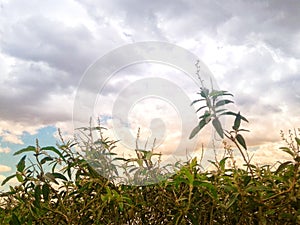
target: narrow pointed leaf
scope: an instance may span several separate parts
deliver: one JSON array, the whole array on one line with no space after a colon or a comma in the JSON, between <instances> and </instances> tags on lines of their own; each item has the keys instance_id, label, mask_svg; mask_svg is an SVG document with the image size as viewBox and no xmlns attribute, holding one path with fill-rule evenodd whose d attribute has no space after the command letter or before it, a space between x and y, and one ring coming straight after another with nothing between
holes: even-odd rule
<instances>
[{"instance_id":1,"label":"narrow pointed leaf","mask_svg":"<svg viewBox=\"0 0 300 225\"><path fill-rule=\"evenodd\" d=\"M298 145L300 146L300 139L297 137L295 137L295 139Z\"/></svg>"},{"instance_id":2,"label":"narrow pointed leaf","mask_svg":"<svg viewBox=\"0 0 300 225\"><path fill-rule=\"evenodd\" d=\"M69 181L68 180L63 174L54 172L53 174L52 172L53 177L56 178L61 179L65 181Z\"/></svg>"},{"instance_id":3,"label":"narrow pointed leaf","mask_svg":"<svg viewBox=\"0 0 300 225\"><path fill-rule=\"evenodd\" d=\"M200 107L199 109L197 109L196 113L200 111L202 109L206 108L208 106L204 106Z\"/></svg>"},{"instance_id":4,"label":"narrow pointed leaf","mask_svg":"<svg viewBox=\"0 0 300 225\"><path fill-rule=\"evenodd\" d=\"M27 155L23 156L17 165L17 171L22 172L23 172L23 171L25 168L25 162L26 156Z\"/></svg>"},{"instance_id":5,"label":"narrow pointed leaf","mask_svg":"<svg viewBox=\"0 0 300 225\"><path fill-rule=\"evenodd\" d=\"M236 135L236 139L241 146L246 150L247 150L247 148L245 140L242 135L238 134Z\"/></svg>"},{"instance_id":6,"label":"narrow pointed leaf","mask_svg":"<svg viewBox=\"0 0 300 225\"><path fill-rule=\"evenodd\" d=\"M287 153L293 157L294 157L295 154L290 148L286 147L282 147L278 148L280 149Z\"/></svg>"},{"instance_id":7,"label":"narrow pointed leaf","mask_svg":"<svg viewBox=\"0 0 300 225\"><path fill-rule=\"evenodd\" d=\"M205 119L202 119L199 123L197 127L194 128L190 135L189 139L192 139L196 134L197 136L197 134L207 123L206 124Z\"/></svg>"},{"instance_id":8,"label":"narrow pointed leaf","mask_svg":"<svg viewBox=\"0 0 300 225\"><path fill-rule=\"evenodd\" d=\"M216 107L222 106L230 103L233 103L233 101L229 100L221 100L216 103Z\"/></svg>"},{"instance_id":9,"label":"narrow pointed leaf","mask_svg":"<svg viewBox=\"0 0 300 225\"><path fill-rule=\"evenodd\" d=\"M220 113L226 111L226 109L220 109L215 111L217 112L215 113Z\"/></svg>"},{"instance_id":10,"label":"narrow pointed leaf","mask_svg":"<svg viewBox=\"0 0 300 225\"><path fill-rule=\"evenodd\" d=\"M24 180L22 174L21 174L17 172L16 175L16 177L19 182L23 182Z\"/></svg>"},{"instance_id":11,"label":"narrow pointed leaf","mask_svg":"<svg viewBox=\"0 0 300 225\"><path fill-rule=\"evenodd\" d=\"M250 130L244 129L238 129L238 131L250 132Z\"/></svg>"},{"instance_id":12,"label":"narrow pointed leaf","mask_svg":"<svg viewBox=\"0 0 300 225\"><path fill-rule=\"evenodd\" d=\"M47 156L43 158L40 162L42 164L46 163L47 161L51 161L54 159L51 157Z\"/></svg>"},{"instance_id":13,"label":"narrow pointed leaf","mask_svg":"<svg viewBox=\"0 0 300 225\"><path fill-rule=\"evenodd\" d=\"M239 129L241 121L241 117L239 112L236 116L234 123L233 129L236 131Z\"/></svg>"},{"instance_id":14,"label":"narrow pointed leaf","mask_svg":"<svg viewBox=\"0 0 300 225\"><path fill-rule=\"evenodd\" d=\"M65 159L61 152L59 150L52 146L49 146L41 148L41 150L46 150L51 151L55 153L62 159L65 161Z\"/></svg>"},{"instance_id":15,"label":"narrow pointed leaf","mask_svg":"<svg viewBox=\"0 0 300 225\"><path fill-rule=\"evenodd\" d=\"M50 181L54 182L55 184L59 184L55 179L55 178L52 173L48 172L45 174L45 178L49 180Z\"/></svg>"},{"instance_id":16,"label":"narrow pointed leaf","mask_svg":"<svg viewBox=\"0 0 300 225\"><path fill-rule=\"evenodd\" d=\"M99 131L103 130L107 130L107 128L99 126L95 126L97 127L92 127L91 130L101 130Z\"/></svg>"},{"instance_id":17,"label":"narrow pointed leaf","mask_svg":"<svg viewBox=\"0 0 300 225\"><path fill-rule=\"evenodd\" d=\"M203 88L200 93L200 94L203 98L207 98L209 93L209 90L207 88Z\"/></svg>"},{"instance_id":18,"label":"narrow pointed leaf","mask_svg":"<svg viewBox=\"0 0 300 225\"><path fill-rule=\"evenodd\" d=\"M218 164L215 162L211 160L208 160L208 162L209 162L215 166L217 168L219 168Z\"/></svg>"},{"instance_id":19,"label":"narrow pointed leaf","mask_svg":"<svg viewBox=\"0 0 300 225\"><path fill-rule=\"evenodd\" d=\"M224 138L223 129L221 124L218 118L214 118L216 119L213 119L212 123L219 136L222 138Z\"/></svg>"},{"instance_id":20,"label":"narrow pointed leaf","mask_svg":"<svg viewBox=\"0 0 300 225\"><path fill-rule=\"evenodd\" d=\"M8 224L17 225L21 225L21 223L15 213L12 213L12 217L10 223Z\"/></svg>"},{"instance_id":21,"label":"narrow pointed leaf","mask_svg":"<svg viewBox=\"0 0 300 225\"><path fill-rule=\"evenodd\" d=\"M42 192L44 200L47 201L49 200L50 189L47 183L45 183L42 187Z\"/></svg>"},{"instance_id":22,"label":"narrow pointed leaf","mask_svg":"<svg viewBox=\"0 0 300 225\"><path fill-rule=\"evenodd\" d=\"M228 96L232 96L233 98L234 95L230 93L224 93L223 96L227 95Z\"/></svg>"},{"instance_id":23,"label":"narrow pointed leaf","mask_svg":"<svg viewBox=\"0 0 300 225\"><path fill-rule=\"evenodd\" d=\"M36 152L36 148L33 146L29 146L27 147L22 149L14 153L13 155L18 155L25 152L31 152L29 151L34 152Z\"/></svg>"},{"instance_id":24,"label":"narrow pointed leaf","mask_svg":"<svg viewBox=\"0 0 300 225\"><path fill-rule=\"evenodd\" d=\"M219 164L222 171L224 171L225 170L225 166L226 160L230 157L226 157L222 159Z\"/></svg>"},{"instance_id":25,"label":"narrow pointed leaf","mask_svg":"<svg viewBox=\"0 0 300 225\"><path fill-rule=\"evenodd\" d=\"M233 112L229 111L227 112L221 113L220 116L223 115L229 115L236 116L237 114Z\"/></svg>"},{"instance_id":26,"label":"narrow pointed leaf","mask_svg":"<svg viewBox=\"0 0 300 225\"><path fill-rule=\"evenodd\" d=\"M221 113L220 116L225 115L231 115L235 116L238 114L230 111L227 112ZM246 122L249 122L246 118L241 115L240 114L241 119Z\"/></svg>"},{"instance_id":27,"label":"narrow pointed leaf","mask_svg":"<svg viewBox=\"0 0 300 225\"><path fill-rule=\"evenodd\" d=\"M228 209L237 201L239 194L240 193L234 193L234 195L233 193L226 204L226 209Z\"/></svg>"},{"instance_id":28,"label":"narrow pointed leaf","mask_svg":"<svg viewBox=\"0 0 300 225\"><path fill-rule=\"evenodd\" d=\"M202 101L206 100L204 99L199 99L195 100L190 104L191 106L196 103Z\"/></svg>"},{"instance_id":29,"label":"narrow pointed leaf","mask_svg":"<svg viewBox=\"0 0 300 225\"><path fill-rule=\"evenodd\" d=\"M234 96L226 91L220 91L214 90L208 95L211 97L216 97L214 98L225 95L229 95Z\"/></svg>"},{"instance_id":30,"label":"narrow pointed leaf","mask_svg":"<svg viewBox=\"0 0 300 225\"><path fill-rule=\"evenodd\" d=\"M40 185L37 185L35 188L34 193L35 199L34 203L35 207L39 208L40 207L41 195L42 191L41 193L41 189Z\"/></svg>"},{"instance_id":31,"label":"narrow pointed leaf","mask_svg":"<svg viewBox=\"0 0 300 225\"><path fill-rule=\"evenodd\" d=\"M7 177L3 180L1 184L2 186L6 184L7 182L16 176L16 174L14 174L12 175Z\"/></svg>"},{"instance_id":32,"label":"narrow pointed leaf","mask_svg":"<svg viewBox=\"0 0 300 225\"><path fill-rule=\"evenodd\" d=\"M198 118L201 119L205 119L210 117L211 115L211 113L210 112L206 110L204 114Z\"/></svg>"},{"instance_id":33,"label":"narrow pointed leaf","mask_svg":"<svg viewBox=\"0 0 300 225\"><path fill-rule=\"evenodd\" d=\"M203 182L198 185L201 186L206 187L209 191L208 195L209 194L213 199L218 199L217 191L215 186L213 184L205 182Z\"/></svg>"},{"instance_id":34,"label":"narrow pointed leaf","mask_svg":"<svg viewBox=\"0 0 300 225\"><path fill-rule=\"evenodd\" d=\"M285 169L288 165L292 163L291 161L287 161L287 162L282 163L277 169L275 173L276 174L277 174L281 171Z\"/></svg>"},{"instance_id":35,"label":"narrow pointed leaf","mask_svg":"<svg viewBox=\"0 0 300 225\"><path fill-rule=\"evenodd\" d=\"M249 122L244 116L240 115L240 117L243 121L248 122Z\"/></svg>"}]
</instances>

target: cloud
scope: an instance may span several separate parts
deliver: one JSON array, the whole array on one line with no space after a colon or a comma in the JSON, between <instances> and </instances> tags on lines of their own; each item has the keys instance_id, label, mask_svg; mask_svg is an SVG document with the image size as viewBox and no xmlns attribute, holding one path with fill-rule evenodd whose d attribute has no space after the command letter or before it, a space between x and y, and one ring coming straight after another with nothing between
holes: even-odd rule
<instances>
[{"instance_id":1,"label":"cloud","mask_svg":"<svg viewBox=\"0 0 300 225\"><path fill-rule=\"evenodd\" d=\"M77 76L80 75L93 59L93 50L91 45L93 41L93 38L89 30L83 25L79 25L76 27L69 27L57 21L51 20L42 16L33 16L12 26L5 31L6 35L2 40L2 49L4 53L27 61L40 62L44 62L53 68L57 68L57 69L70 72Z\"/></svg>"},{"instance_id":2,"label":"cloud","mask_svg":"<svg viewBox=\"0 0 300 225\"><path fill-rule=\"evenodd\" d=\"M22 135L25 133L23 132L28 132L29 134L34 135L37 133L38 129L42 127L42 125L33 125L29 123L21 123L17 121L8 121L10 120L4 121L3 118L1 122L0 120L0 137L2 137L2 141L5 142L13 143L14 144L23 144Z\"/></svg>"},{"instance_id":3,"label":"cloud","mask_svg":"<svg viewBox=\"0 0 300 225\"><path fill-rule=\"evenodd\" d=\"M70 119L72 114L72 101L80 78L86 68L98 57L104 54L118 43L123 42L116 33L116 29L104 24L94 23L86 14L84 9L75 2L69 0L67 4L60 4L59 10L50 3L37 4L37 11L32 11L28 5L19 4L15 1L3 4L1 18L0 22L3 26L1 30L2 35L0 41L1 52L0 57L4 58L1 69L5 75L1 77L0 82L1 87L0 92L0 102L2 109L0 112L0 117L5 121L17 121L24 125L48 125L60 121L64 121ZM73 9L73 13L67 13L62 9ZM75 11L79 19L74 18ZM41 15L40 11L46 11ZM34 4L32 1L29 5Z\"/></svg>"},{"instance_id":4,"label":"cloud","mask_svg":"<svg viewBox=\"0 0 300 225\"><path fill-rule=\"evenodd\" d=\"M53 125L59 126L71 133L73 129L72 125L72 108L78 85L86 68L99 57L124 44L140 41L157 40L170 42L186 48L200 57L213 72L220 87L233 93L236 106L232 106L236 111L240 110L251 122L244 127L250 129L252 133L246 134L248 145L257 145L278 140L278 133L281 128L298 126L300 109L299 74L300 69L299 12L300 2L294 1L283 2L278 0L270 1L226 1L191 1L176 0L171 3L166 1L137 1L125 2L120 0L112 1L45 1L41 3L36 0L25 2L14 0L3 2L0 11L0 129L1 140L22 145L21 137L24 132L35 133L42 127ZM150 68L134 67L112 82L108 82L102 93L106 98L103 102L103 109L107 110L113 102L113 96L125 84L134 82L134 73L158 72ZM185 84L182 77L174 75L173 80L184 90L192 90L192 85ZM95 84L92 79L86 92L92 92ZM147 120L140 116L140 124L146 124ZM135 114L142 113L140 108ZM169 139L175 140L175 136Z\"/></svg>"},{"instance_id":5,"label":"cloud","mask_svg":"<svg viewBox=\"0 0 300 225\"><path fill-rule=\"evenodd\" d=\"M11 152L11 149L7 147L1 147L1 144L0 146L0 153L7 153Z\"/></svg>"},{"instance_id":6,"label":"cloud","mask_svg":"<svg viewBox=\"0 0 300 225\"><path fill-rule=\"evenodd\" d=\"M272 165L276 163L277 162L281 162L281 163L286 161L293 160L291 156L279 149L279 147L283 147L284 146L282 142L272 142L274 143L270 143L258 146L258 149L256 150L252 159L253 162L258 164L261 165Z\"/></svg>"},{"instance_id":7,"label":"cloud","mask_svg":"<svg viewBox=\"0 0 300 225\"><path fill-rule=\"evenodd\" d=\"M2 141L15 144L24 144L23 141L22 141L20 136L13 134L10 132L4 132L6 133L2 134Z\"/></svg>"},{"instance_id":8,"label":"cloud","mask_svg":"<svg viewBox=\"0 0 300 225\"><path fill-rule=\"evenodd\" d=\"M6 172L11 171L11 167L3 165L0 165L0 172Z\"/></svg>"}]
</instances>

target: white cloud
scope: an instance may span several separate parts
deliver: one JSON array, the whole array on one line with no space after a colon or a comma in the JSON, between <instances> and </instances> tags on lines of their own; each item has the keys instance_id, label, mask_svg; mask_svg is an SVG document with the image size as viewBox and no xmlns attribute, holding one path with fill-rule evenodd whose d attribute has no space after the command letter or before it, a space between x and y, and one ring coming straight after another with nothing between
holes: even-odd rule
<instances>
[{"instance_id":1,"label":"white cloud","mask_svg":"<svg viewBox=\"0 0 300 225\"><path fill-rule=\"evenodd\" d=\"M0 146L0 153L7 153L11 152L11 149L8 147L1 147L1 144Z\"/></svg>"},{"instance_id":2,"label":"white cloud","mask_svg":"<svg viewBox=\"0 0 300 225\"><path fill-rule=\"evenodd\" d=\"M0 165L0 172L6 172L11 171L11 167L4 165Z\"/></svg>"},{"instance_id":3,"label":"white cloud","mask_svg":"<svg viewBox=\"0 0 300 225\"><path fill-rule=\"evenodd\" d=\"M27 123L21 123L17 121L8 121L10 120L5 121L1 120L3 121L0 121L0 138L1 136L3 142L6 142L16 144L23 144L22 135L25 133L23 132L27 132L31 135L33 135L37 134L38 129L39 129L43 126L41 125L34 125Z\"/></svg>"},{"instance_id":4,"label":"white cloud","mask_svg":"<svg viewBox=\"0 0 300 225\"><path fill-rule=\"evenodd\" d=\"M23 142L20 136L13 134L9 132L5 132L2 136L2 141L15 144L23 144Z\"/></svg>"},{"instance_id":5,"label":"white cloud","mask_svg":"<svg viewBox=\"0 0 300 225\"><path fill-rule=\"evenodd\" d=\"M258 148L255 152L252 161L260 165L272 165L276 163L277 162L281 162L289 161L289 160L293 161L292 157L286 153L279 149L279 148L284 146L282 142L272 142L274 143L270 143L258 146Z\"/></svg>"}]
</instances>

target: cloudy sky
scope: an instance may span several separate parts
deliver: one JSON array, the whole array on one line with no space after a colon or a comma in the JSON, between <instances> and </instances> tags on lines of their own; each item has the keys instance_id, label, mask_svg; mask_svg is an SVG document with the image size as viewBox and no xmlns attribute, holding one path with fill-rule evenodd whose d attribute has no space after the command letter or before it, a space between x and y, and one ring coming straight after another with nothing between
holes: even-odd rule
<instances>
[{"instance_id":1,"label":"cloudy sky","mask_svg":"<svg viewBox=\"0 0 300 225\"><path fill-rule=\"evenodd\" d=\"M277 149L277 143L280 139L280 129L286 130L300 127L300 28L299 1L282 1L278 0L268 1L248 1L230 0L226 1L208 0L141 1L137 0L127 1L118 0L110 1L88 0L42 1L0 0L0 180L14 171L14 165L19 158L11 156L14 152L24 146L34 144L34 139L38 136L42 145L55 144L55 129L60 128L69 135L73 128L72 116L74 100L82 77L87 68L99 58L124 45L145 41L164 41L184 48L199 57L211 71L220 89L228 90L234 94L235 105L251 122L244 126L252 131L246 137L248 145L255 149L255 159L260 162L276 161L285 157ZM124 84L129 85L136 81L138 77L164 76L164 74L175 74L174 69L155 65L149 65L142 67L127 68L107 84L103 93L108 98L107 105L114 99L109 93L117 95ZM149 125L148 117L153 115L153 105L163 105L155 109L166 109L172 119L179 117L162 99L154 103L146 100L131 111L139 121L132 122L134 129L144 123ZM173 129L181 126L170 120L164 138L168 141ZM175 75L170 79L177 85L183 84L182 77ZM156 113L155 118L162 118L166 111ZM144 105L150 105L149 112L145 109ZM164 71L157 75L153 71ZM113 104L105 109L112 110ZM190 87L188 83L182 89ZM162 124L159 119L156 124Z\"/></svg>"}]
</instances>

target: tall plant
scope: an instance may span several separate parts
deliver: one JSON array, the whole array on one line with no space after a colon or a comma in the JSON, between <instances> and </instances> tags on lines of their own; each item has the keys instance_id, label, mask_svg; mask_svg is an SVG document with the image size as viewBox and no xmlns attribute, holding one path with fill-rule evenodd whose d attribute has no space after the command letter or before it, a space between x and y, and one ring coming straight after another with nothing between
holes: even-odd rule
<instances>
[{"instance_id":1,"label":"tall plant","mask_svg":"<svg viewBox=\"0 0 300 225\"><path fill-rule=\"evenodd\" d=\"M199 118L200 120L198 124L192 131L189 138L191 139L195 137L204 127L210 123L212 123L213 126L218 135L223 139L226 137L235 144L242 156L249 170L253 174L252 167L251 169L249 154L248 156L246 141L240 132L249 132L249 130L244 129L240 128L242 121L248 122L248 120L238 112L238 113L233 112L223 107L229 104L234 103L232 100L224 98L230 96L234 96L227 91L221 90L215 90L212 85L211 89L209 89L204 86L204 82L200 75L201 69L199 60L196 64L197 71L196 73L201 84L200 91L196 94L200 94L200 98L193 101L190 105L193 105L200 102L204 102L204 105L203 105L197 109L196 113L203 112ZM234 116L235 118L234 123L231 130L224 129L220 121L221 116Z\"/></svg>"}]
</instances>

